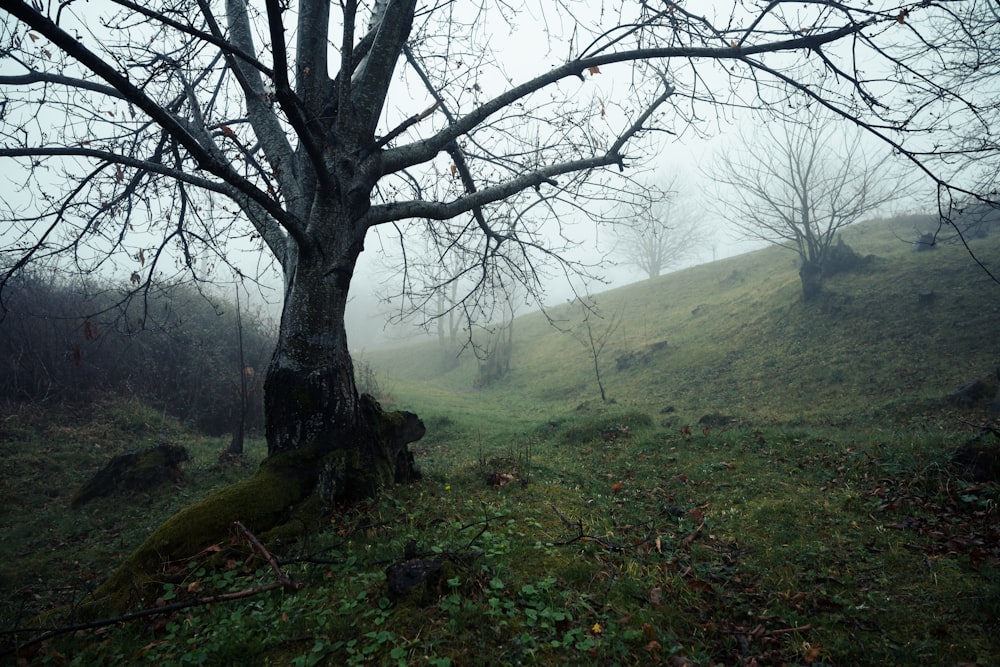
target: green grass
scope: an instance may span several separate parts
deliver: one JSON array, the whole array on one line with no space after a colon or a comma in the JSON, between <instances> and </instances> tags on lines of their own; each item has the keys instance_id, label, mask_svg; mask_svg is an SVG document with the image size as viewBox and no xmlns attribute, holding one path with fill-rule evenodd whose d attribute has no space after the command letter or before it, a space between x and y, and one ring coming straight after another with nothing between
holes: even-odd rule
<instances>
[{"instance_id":1,"label":"green grass","mask_svg":"<svg viewBox=\"0 0 1000 667\"><path fill-rule=\"evenodd\" d=\"M261 441L248 443L242 467L220 466L217 458L229 442L185 432L177 422L132 400L107 400L83 410L54 406L12 406L4 412L0 429L0 478L3 482L0 528L6 537L0 550L0 582L9 602L0 614L7 628L42 607L77 601L100 583L119 562L167 517L213 488L240 479L262 459L266 448ZM96 499L78 509L69 509L72 496L108 459L118 454L164 441L185 445L192 459L184 466L185 476L177 485L168 484L158 490L127 499L117 496Z\"/></svg>"},{"instance_id":2,"label":"green grass","mask_svg":"<svg viewBox=\"0 0 1000 667\"><path fill-rule=\"evenodd\" d=\"M664 276L599 295L598 306L607 317L621 311L623 319L601 357L602 374L611 398L652 412L671 405L691 420L718 409L757 422L785 423L805 417L812 423L828 418L870 416L889 406L896 413L896 400L937 397L971 378L992 375L997 363L998 289L958 245L927 253L915 253L895 238L905 233L887 222L852 228L848 240L862 255L882 251L865 271L837 276L829 281L827 295L815 304L802 304L792 254L777 247ZM590 355L570 334L560 333L538 314L520 319L516 325L513 371L491 395L502 408L516 396L517 410L535 403L568 408L599 398ZM405 394L403 378L426 382L397 356L386 359L385 367L393 369L398 394ZM548 313L565 328L579 324L579 311L564 305ZM997 239L985 239L972 246L989 258L998 255ZM933 289L938 297L930 307L918 303L918 292Z\"/></svg>"},{"instance_id":3,"label":"green grass","mask_svg":"<svg viewBox=\"0 0 1000 667\"><path fill-rule=\"evenodd\" d=\"M854 228L847 240L859 252L879 255L867 271L835 277L821 303L802 305L792 258L773 248L599 295L601 311L626 315L600 361L612 403L601 403L587 350L536 314L517 321L511 373L494 386L472 391L473 362L439 375L432 366L435 346L365 356L384 371L391 404L422 415L429 433L413 448L426 477L331 515L329 527L303 543L273 546L284 573L303 585L295 592L272 590L237 602L191 607L164 616L61 637L32 647L26 657L39 664L439 665L586 664L991 665L1000 662L1000 539L997 484L964 481L947 464L950 455L988 415L946 406L941 397L965 380L994 377L998 336L998 292L956 247L913 255L899 238L913 238L897 221ZM6 628L47 606L83 595L165 515L213 487L250 471L213 466L224 442L199 439L137 405L112 405L59 427L44 426L44 411L5 418L2 434L6 542L0 572L10 603L2 614ZM75 514L66 508L73 490L105 456L164 433L196 452L185 482L170 495L97 501ZM236 538L222 561L210 555L180 567L164 591L165 602L268 585L277 576L253 548ZM390 601L385 569L402 560L408 543L423 558L444 561L440 581L419 595ZM699 418L713 412L736 418L730 426L701 426ZM997 255L998 241L986 239L973 246L987 259ZM939 295L930 307L917 304L916 293L930 288ZM548 314L569 324L576 315L563 306Z\"/></svg>"}]
</instances>

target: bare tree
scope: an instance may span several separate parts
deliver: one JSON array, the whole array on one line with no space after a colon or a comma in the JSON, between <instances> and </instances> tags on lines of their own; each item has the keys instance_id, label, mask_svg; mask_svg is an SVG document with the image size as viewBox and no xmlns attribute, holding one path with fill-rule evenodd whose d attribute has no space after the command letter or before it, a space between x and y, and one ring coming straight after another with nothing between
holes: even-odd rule
<instances>
[{"instance_id":1,"label":"bare tree","mask_svg":"<svg viewBox=\"0 0 1000 667\"><path fill-rule=\"evenodd\" d=\"M720 152L709 173L717 183L726 187L720 195L724 214L730 223L744 232L746 236L793 249L798 255L803 296L808 301L818 295L838 253L848 252L845 247L834 243L842 229L900 196L901 180L892 176L888 157L873 157L862 141L862 135L822 114L809 116L808 122L766 125L752 137L744 136L742 144Z\"/></svg>"},{"instance_id":2,"label":"bare tree","mask_svg":"<svg viewBox=\"0 0 1000 667\"><path fill-rule=\"evenodd\" d=\"M632 219L616 226L617 242L614 253L623 262L643 272L650 278L655 278L665 270L694 257L699 247L705 240L704 221L696 215L689 198L677 189L677 182L675 178L665 190L654 190L657 196L640 198L632 207L634 211Z\"/></svg>"},{"instance_id":3,"label":"bare tree","mask_svg":"<svg viewBox=\"0 0 1000 667\"><path fill-rule=\"evenodd\" d=\"M462 310L464 292L459 290L465 268L456 253L444 253L432 239L421 246L415 242L408 243L402 257L385 256L383 272L394 278L402 273L404 280L385 280L389 287L380 295L384 302L391 304L391 309L387 314L387 321L395 325L410 325L422 332L435 337L438 344L438 366L440 371L448 371L456 366L468 340L461 335L469 332L468 321Z\"/></svg>"},{"instance_id":4,"label":"bare tree","mask_svg":"<svg viewBox=\"0 0 1000 667\"><path fill-rule=\"evenodd\" d=\"M592 295L587 295L576 300L581 309L581 321L570 330L572 334L588 352L592 360L596 378L602 402L608 402L606 391L600 370L600 357L611 337L619 327L623 319L623 311L620 310L608 316L601 314L597 301Z\"/></svg>"},{"instance_id":5,"label":"bare tree","mask_svg":"<svg viewBox=\"0 0 1000 667\"><path fill-rule=\"evenodd\" d=\"M932 162L936 153L905 141L945 133L962 117L990 132L997 109L982 86L944 74L961 71L950 33L985 12L983 0L943 4L912 1L736 2L703 15L676 2L578 4L540 0L536 13L525 2L437 3L418 7L416 0L297 0L152 0L110 0L104 5L0 0L6 18L0 31L1 153L9 196L2 202L4 281L36 260L62 254L71 269L114 273L138 290L171 273L211 280L213 267L253 253L274 258L285 279L278 342L265 380L266 432L271 458L292 450L309 461L301 470L323 469L321 494L329 501L367 495L406 472L405 442L384 443L373 406L357 395L343 317L357 259L371 229L421 225L466 262L470 300L489 293L509 275L538 286L537 259L555 256L570 233L562 226L567 212L586 212L590 199L625 187L620 175L654 146L648 128L680 132L708 117L744 107L762 107L780 116L791 102L807 98L853 120L918 163L936 183L976 195L971 186L949 183ZM600 89L601 80L623 68L628 94ZM508 42L507 29L518 34L519 53L506 55L488 47Z\"/></svg>"},{"instance_id":6,"label":"bare tree","mask_svg":"<svg viewBox=\"0 0 1000 667\"><path fill-rule=\"evenodd\" d=\"M516 285L501 290L505 296L503 307L497 314L498 320L481 327L481 337L483 341L475 345L474 351L477 357L479 368L475 382L477 386L487 386L500 380L510 371L514 345L513 333L517 310L524 296Z\"/></svg>"}]
</instances>

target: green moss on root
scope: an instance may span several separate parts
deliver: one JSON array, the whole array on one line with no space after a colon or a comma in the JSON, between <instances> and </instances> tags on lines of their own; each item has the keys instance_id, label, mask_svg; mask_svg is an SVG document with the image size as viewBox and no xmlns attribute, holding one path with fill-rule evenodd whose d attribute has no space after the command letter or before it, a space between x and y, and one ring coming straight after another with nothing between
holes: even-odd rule
<instances>
[{"instance_id":1,"label":"green moss on root","mask_svg":"<svg viewBox=\"0 0 1000 667\"><path fill-rule=\"evenodd\" d=\"M147 604L160 593L160 584L157 577L170 562L189 559L231 533L235 521L240 521L252 532L264 533L285 522L292 514L291 510L309 496L315 485L316 454L308 450L298 450L278 455L264 462L252 478L216 491L203 500L180 511L156 529L95 593L85 616L92 616L119 612L137 605ZM306 528L302 522L296 521L295 525Z\"/></svg>"},{"instance_id":2,"label":"green moss on root","mask_svg":"<svg viewBox=\"0 0 1000 667\"><path fill-rule=\"evenodd\" d=\"M272 456L263 462L252 478L217 491L203 500L180 511L165 522L97 589L89 602L74 611L84 618L117 614L138 606L148 606L162 591L162 574L171 563L184 562L232 534L234 522L239 521L257 536L269 541L290 542L319 527L324 514L334 503L368 496L396 481L396 463L401 461L400 452L405 452L405 444L422 436L425 428L416 416L409 413L384 412L375 400L366 396L362 401L363 426L355 431L343 434L340 442L315 443Z\"/></svg>"}]
</instances>

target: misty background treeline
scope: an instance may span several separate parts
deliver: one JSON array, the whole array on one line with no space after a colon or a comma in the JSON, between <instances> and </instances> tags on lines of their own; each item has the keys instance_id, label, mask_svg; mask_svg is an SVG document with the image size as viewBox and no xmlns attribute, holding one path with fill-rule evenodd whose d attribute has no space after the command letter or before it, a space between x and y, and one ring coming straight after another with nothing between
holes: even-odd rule
<instances>
[{"instance_id":1,"label":"misty background treeline","mask_svg":"<svg viewBox=\"0 0 1000 667\"><path fill-rule=\"evenodd\" d=\"M20 273L7 284L0 321L0 402L52 402L82 406L98 403L109 395L134 397L207 434L216 436L230 433L239 425L242 393L246 392L247 406L244 427L248 432L263 433L263 380L276 340L276 323L267 310L248 303L246 294L239 305L235 286L165 283L137 290L135 285L116 286L108 280L70 275L57 270L36 270ZM479 386L501 377L504 360L509 368L512 320L505 320L501 327L485 327L477 336L481 341ZM480 347L464 346L466 333L453 323L447 335L437 337L440 347L439 373L454 367L465 352L473 353ZM354 363L359 391L379 396L385 391L384 380L366 360L356 356Z\"/></svg>"},{"instance_id":2,"label":"misty background treeline","mask_svg":"<svg viewBox=\"0 0 1000 667\"><path fill-rule=\"evenodd\" d=\"M4 291L4 313L0 326L0 401L36 401L86 405L101 401L110 394L133 396L213 436L234 430L241 415L241 399L244 392L247 400L246 429L261 430L263 422L262 382L275 339L274 323L249 309L236 307L235 292L227 299L216 286L210 292L190 284L164 284L136 293L97 279L65 276L51 271L37 270L16 275Z\"/></svg>"}]
</instances>

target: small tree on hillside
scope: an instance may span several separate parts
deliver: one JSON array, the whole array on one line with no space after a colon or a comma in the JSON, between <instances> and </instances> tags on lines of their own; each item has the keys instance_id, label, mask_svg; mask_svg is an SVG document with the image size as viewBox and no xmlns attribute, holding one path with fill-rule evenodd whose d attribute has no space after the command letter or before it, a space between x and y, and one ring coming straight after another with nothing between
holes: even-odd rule
<instances>
[{"instance_id":1,"label":"small tree on hillside","mask_svg":"<svg viewBox=\"0 0 1000 667\"><path fill-rule=\"evenodd\" d=\"M719 153L708 175L718 183L727 187L719 197L726 219L751 238L790 248L798 254L803 298L810 301L821 292L824 280L836 265L842 267L848 248L836 241L841 230L899 196L902 183L891 175L888 157L873 156L862 142L862 134L825 116L812 115L807 122L781 124L767 123L751 137L742 136L742 143Z\"/></svg>"},{"instance_id":2,"label":"small tree on hillside","mask_svg":"<svg viewBox=\"0 0 1000 667\"><path fill-rule=\"evenodd\" d=\"M584 348L589 354L593 364L596 379L602 402L608 402L605 388L600 369L600 357L611 337L618 329L623 319L623 309L609 315L601 314L596 298L590 295L576 299L581 311L581 320L571 330L572 335Z\"/></svg>"},{"instance_id":3,"label":"small tree on hillside","mask_svg":"<svg viewBox=\"0 0 1000 667\"><path fill-rule=\"evenodd\" d=\"M617 243L615 254L621 261L645 273L648 278L655 278L664 271L694 256L707 237L688 199L675 190L675 180L666 191L659 191L659 196L646 198L632 206L635 212L631 221L617 225Z\"/></svg>"}]
</instances>

